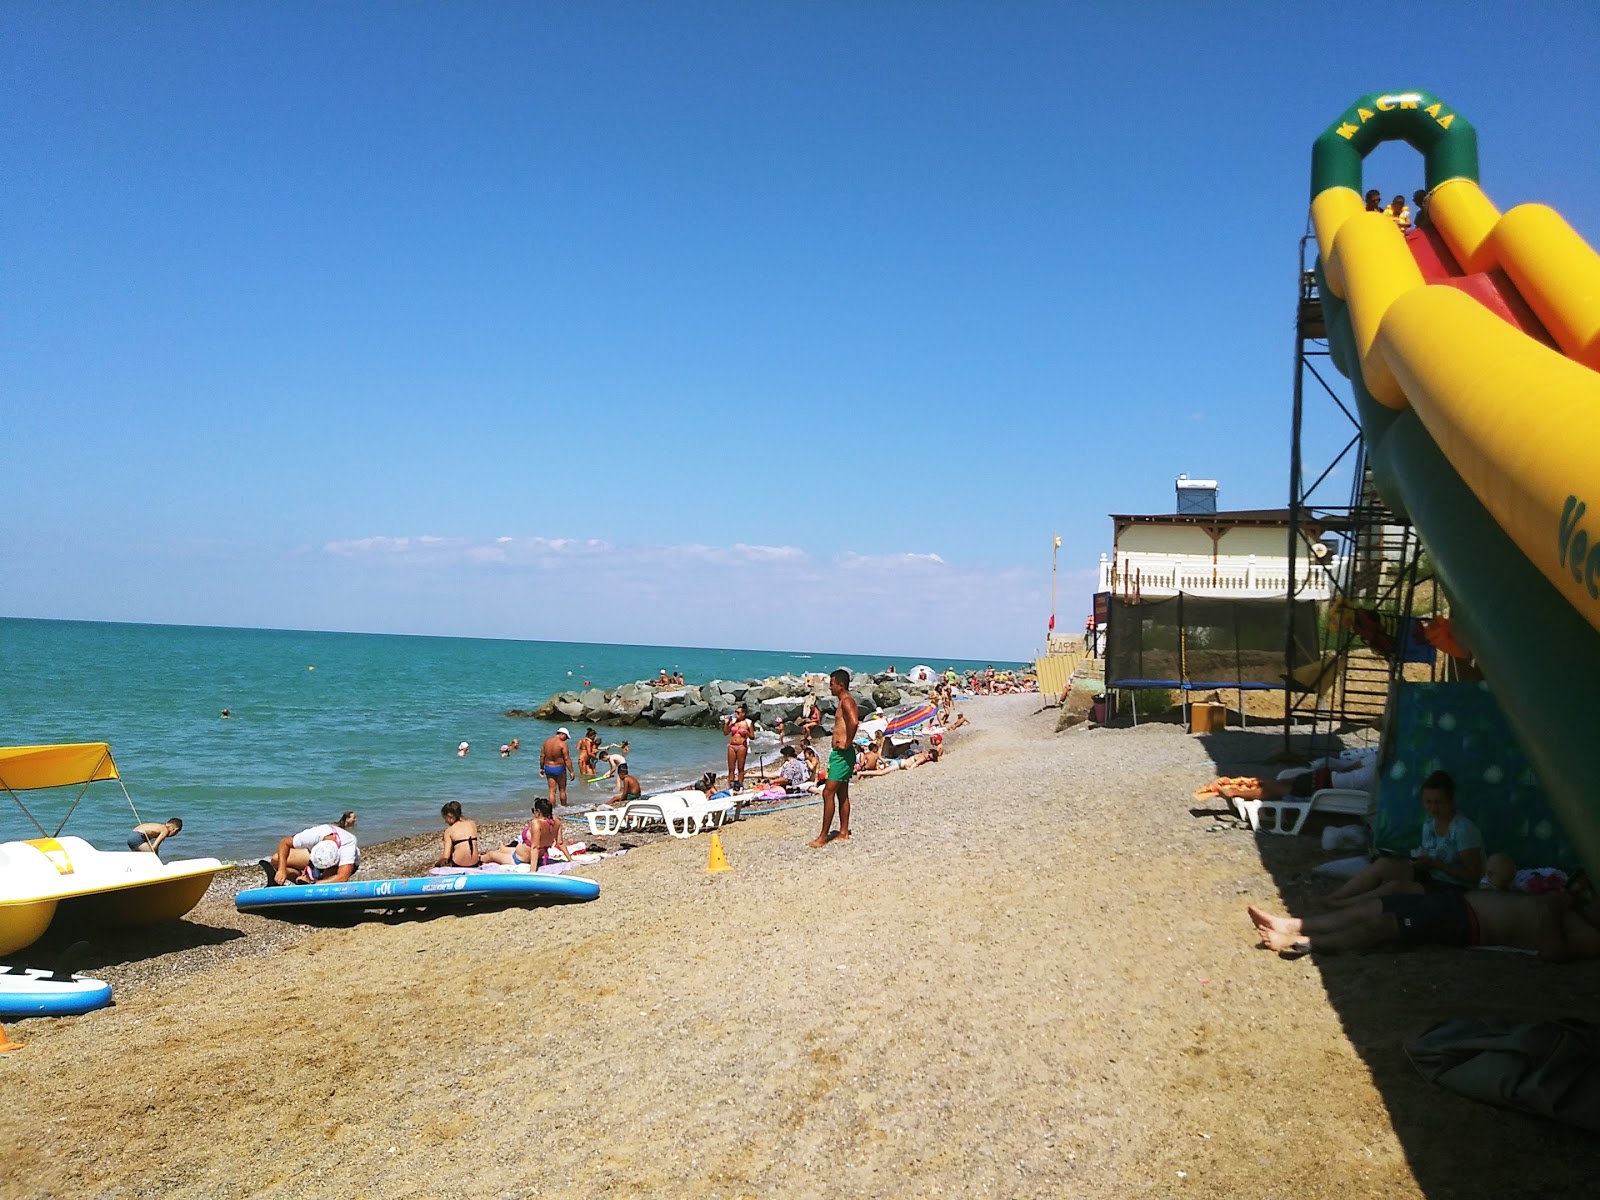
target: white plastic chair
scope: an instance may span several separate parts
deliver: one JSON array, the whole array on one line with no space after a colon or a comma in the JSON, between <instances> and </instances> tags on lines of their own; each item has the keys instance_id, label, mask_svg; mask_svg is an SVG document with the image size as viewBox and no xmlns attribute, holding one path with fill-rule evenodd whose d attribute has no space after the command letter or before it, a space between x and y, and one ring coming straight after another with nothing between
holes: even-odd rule
<instances>
[{"instance_id":1,"label":"white plastic chair","mask_svg":"<svg viewBox=\"0 0 1600 1200\"><path fill-rule=\"evenodd\" d=\"M1248 800L1235 797L1232 802L1239 815L1248 822L1253 832L1261 832L1265 816L1270 816L1269 832L1287 835L1298 835L1312 811L1355 816L1369 822L1375 814L1376 793L1350 789L1329 788L1316 791L1309 797L1288 796L1281 799Z\"/></svg>"}]
</instances>

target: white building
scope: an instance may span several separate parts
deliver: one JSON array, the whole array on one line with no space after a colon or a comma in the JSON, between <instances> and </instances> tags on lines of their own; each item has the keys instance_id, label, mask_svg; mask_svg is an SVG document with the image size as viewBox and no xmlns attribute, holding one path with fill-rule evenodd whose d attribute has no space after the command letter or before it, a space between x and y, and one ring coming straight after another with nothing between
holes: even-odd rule
<instances>
[{"instance_id":1,"label":"white building","mask_svg":"<svg viewBox=\"0 0 1600 1200\"><path fill-rule=\"evenodd\" d=\"M1127 599L1168 597L1179 593L1233 599L1283 597L1289 593L1289 510L1216 511L1217 482L1177 477L1178 512L1170 514L1111 514L1114 530L1112 553L1101 555L1099 590ZM1294 593L1301 600L1328 600L1334 595L1330 579L1340 568L1336 539L1325 545L1315 541L1322 532L1304 519L1294 565Z\"/></svg>"}]
</instances>

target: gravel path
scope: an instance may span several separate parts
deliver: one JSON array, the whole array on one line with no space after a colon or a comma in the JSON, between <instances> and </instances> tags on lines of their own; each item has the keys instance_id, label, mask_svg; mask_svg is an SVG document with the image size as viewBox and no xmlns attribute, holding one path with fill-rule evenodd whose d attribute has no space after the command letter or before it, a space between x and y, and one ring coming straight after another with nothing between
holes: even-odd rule
<instances>
[{"instance_id":1,"label":"gravel path","mask_svg":"<svg viewBox=\"0 0 1600 1200\"><path fill-rule=\"evenodd\" d=\"M1447 1097L1397 1067L1402 1036L1483 981L1525 1005L1594 1006L1596 975L1506 955L1392 954L1287 963L1253 947L1243 907L1307 898L1313 839L1256 839L1195 808L1190 792L1223 768L1234 774L1274 747L1270 731L1200 740L1169 725L1059 733L1035 695L974 700L944 763L857 784L852 841L810 851L819 809L744 819L721 834L733 873L706 875L707 840L658 842L582 871L605 889L595 903L313 931L239 916L217 900L139 959L103 970L119 988L116 1008L77 1019L7 1025L27 1049L0 1058L7 1130L0 1189L11 1195L82 1196L1061 1196L1415 1197L1446 1194L1561 1195L1591 1178L1597 1164L1587 1140ZM383 848L395 865L431 858L432 840Z\"/></svg>"}]
</instances>

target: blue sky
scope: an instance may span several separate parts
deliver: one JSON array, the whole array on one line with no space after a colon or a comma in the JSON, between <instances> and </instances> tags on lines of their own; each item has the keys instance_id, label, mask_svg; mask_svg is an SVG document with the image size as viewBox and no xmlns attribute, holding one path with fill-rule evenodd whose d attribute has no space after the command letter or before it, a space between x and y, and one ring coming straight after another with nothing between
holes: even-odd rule
<instances>
[{"instance_id":1,"label":"blue sky","mask_svg":"<svg viewBox=\"0 0 1600 1200\"><path fill-rule=\"evenodd\" d=\"M1050 608L1050 535L1061 533L1058 620L1078 629L1113 512L1170 511L1175 474L1219 478L1224 508L1284 504L1298 240L1305 227L1310 143L1358 94L1407 87L1432 89L1478 127L1485 189L1504 208L1530 199L1554 205L1592 244L1600 235L1600 7L1586 2L1507 5L748 3L323 4L9 4L0 11L0 235L7 249L0 299L0 412L7 442L0 614L26 616L1021 658L1040 647ZM1368 181L1408 195L1421 181L1415 154L1386 146L1368 161Z\"/></svg>"}]
</instances>

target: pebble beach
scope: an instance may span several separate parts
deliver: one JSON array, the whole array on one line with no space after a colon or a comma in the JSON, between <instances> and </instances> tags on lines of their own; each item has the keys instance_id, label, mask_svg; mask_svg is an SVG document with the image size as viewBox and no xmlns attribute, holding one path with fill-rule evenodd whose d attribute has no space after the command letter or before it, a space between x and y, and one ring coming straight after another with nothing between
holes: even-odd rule
<instances>
[{"instance_id":1,"label":"pebble beach","mask_svg":"<svg viewBox=\"0 0 1600 1200\"><path fill-rule=\"evenodd\" d=\"M1283 742L1273 726L1196 738L1170 723L1062 731L1036 694L969 699L944 762L854 785L851 841L811 851L819 808L742 818L719 835L732 872L707 874L708 839L630 838L630 853L579 869L603 887L597 902L317 929L236 914L230 897L260 874L232 871L186 921L103 944L81 968L114 984L115 1007L78 1018L6 1022L21 1051L0 1055L5 1135L0 1195L48 1197L207 1196L1083 1196L1386 1197L1589 1194L1600 1154L1587 1134L1463 1101L1424 1082L1405 1061L1403 1041L1442 1018L1482 1012L1600 1017L1600 966L1545 966L1523 955L1421 951L1283 961L1254 945L1245 905L1298 909L1330 887L1310 872L1325 857L1316 838L1257 837L1191 795L1212 776L1260 766ZM435 835L364 848L363 876L420 873L438 851Z\"/></svg>"}]
</instances>

